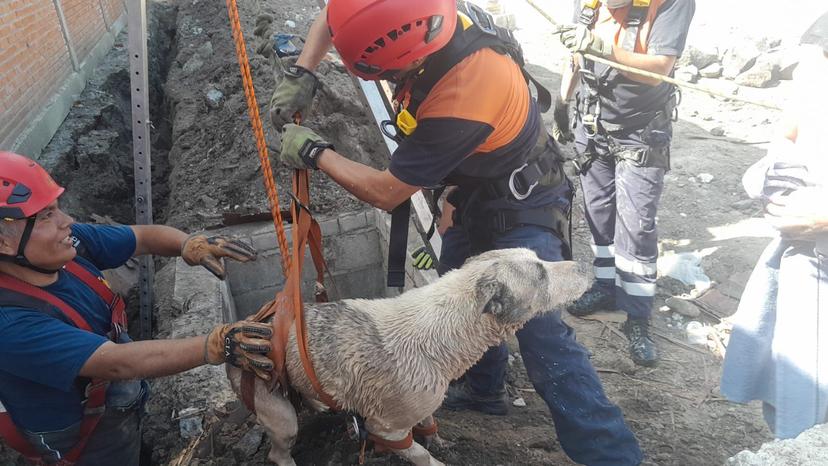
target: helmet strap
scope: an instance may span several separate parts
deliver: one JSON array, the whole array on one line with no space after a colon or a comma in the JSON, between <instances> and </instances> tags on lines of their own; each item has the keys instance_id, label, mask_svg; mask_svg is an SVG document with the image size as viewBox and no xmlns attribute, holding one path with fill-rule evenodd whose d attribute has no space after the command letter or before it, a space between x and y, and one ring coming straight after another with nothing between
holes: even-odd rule
<instances>
[{"instance_id":1,"label":"helmet strap","mask_svg":"<svg viewBox=\"0 0 828 466\"><path fill-rule=\"evenodd\" d=\"M0 254L0 261L9 262L28 268L36 272L46 274L52 274L57 272L61 269L54 269L56 270L42 268L34 265L25 257L25 250L28 243L35 224L36 216L27 217L27 221L22 235L19 244L17 255L15 256Z\"/></svg>"}]
</instances>

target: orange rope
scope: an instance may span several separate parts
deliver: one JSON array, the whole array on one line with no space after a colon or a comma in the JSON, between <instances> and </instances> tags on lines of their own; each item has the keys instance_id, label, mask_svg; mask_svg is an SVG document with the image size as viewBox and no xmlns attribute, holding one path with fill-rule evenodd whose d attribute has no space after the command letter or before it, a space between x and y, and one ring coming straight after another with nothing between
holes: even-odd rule
<instances>
[{"instance_id":1,"label":"orange rope","mask_svg":"<svg viewBox=\"0 0 828 466\"><path fill-rule=\"evenodd\" d=\"M279 198L271 167L261 119L252 80L247 52L240 21L236 0L226 0L230 20L245 93L247 101L249 114L255 137L266 189L270 205L279 244L283 273L287 276L291 261L286 234L283 225L283 221L279 204Z\"/></svg>"}]
</instances>

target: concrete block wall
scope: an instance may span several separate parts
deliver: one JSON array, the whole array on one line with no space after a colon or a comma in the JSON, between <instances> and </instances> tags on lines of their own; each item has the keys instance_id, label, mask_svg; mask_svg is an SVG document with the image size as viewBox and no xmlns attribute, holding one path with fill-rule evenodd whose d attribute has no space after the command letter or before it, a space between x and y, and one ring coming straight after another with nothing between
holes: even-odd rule
<instances>
[{"instance_id":1,"label":"concrete block wall","mask_svg":"<svg viewBox=\"0 0 828 466\"><path fill-rule=\"evenodd\" d=\"M114 43L114 37L125 26L125 4L123 0L0 0L0 109L0 148L20 152L35 158L48 142L68 112L72 103L84 87L87 75Z\"/></svg>"},{"instance_id":2,"label":"concrete block wall","mask_svg":"<svg viewBox=\"0 0 828 466\"><path fill-rule=\"evenodd\" d=\"M382 297L385 293L384 251L377 226L374 209L340 215L336 217L319 219L324 238L324 253L333 279L325 277L329 299ZM281 269L280 255L273 225L268 223L228 228L223 232L239 236L254 245L260 253L257 262L245 264L226 262L228 281L239 318L243 318L257 311L261 305L274 298L276 293L284 286L284 276ZM306 301L313 301L316 272L310 254L306 252L304 260L302 291ZM286 230L290 241L291 233L289 226Z\"/></svg>"}]
</instances>

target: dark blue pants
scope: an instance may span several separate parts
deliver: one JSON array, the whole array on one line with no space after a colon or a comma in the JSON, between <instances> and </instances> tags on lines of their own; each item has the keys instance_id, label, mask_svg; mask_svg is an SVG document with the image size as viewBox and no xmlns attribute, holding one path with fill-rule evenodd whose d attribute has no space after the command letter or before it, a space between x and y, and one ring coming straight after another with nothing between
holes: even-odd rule
<instances>
[{"instance_id":1,"label":"dark blue pants","mask_svg":"<svg viewBox=\"0 0 828 466\"><path fill-rule=\"evenodd\" d=\"M607 399L599 379L589 360L587 350L576 342L573 329L562 321L560 309L532 319L516 334L526 369L535 389L548 405L560 443L569 457L581 464L608 466L635 465L641 463L642 455L637 440L624 421L621 410ZM551 231L537 226L521 226L494 238L493 249L524 247L534 250L542 260L562 261L563 243ZM505 342L488 350L477 364L467 371L465 378L471 389L480 394L494 394L504 389L508 352ZM453 227L444 234L440 266L441 275L451 269L460 267L469 255L469 245L467 235L461 228Z\"/></svg>"}]
</instances>

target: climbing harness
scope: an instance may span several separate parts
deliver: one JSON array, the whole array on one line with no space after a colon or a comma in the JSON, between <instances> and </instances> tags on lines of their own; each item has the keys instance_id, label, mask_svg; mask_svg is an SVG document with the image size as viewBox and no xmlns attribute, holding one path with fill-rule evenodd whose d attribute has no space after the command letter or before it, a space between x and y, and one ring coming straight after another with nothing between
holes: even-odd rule
<instances>
[{"instance_id":1,"label":"climbing harness","mask_svg":"<svg viewBox=\"0 0 828 466\"><path fill-rule=\"evenodd\" d=\"M42 313L85 331L93 331L87 320L76 310L64 301L43 289L6 274L0 273L0 306L22 308ZM83 410L84 414L79 429L79 435L77 443L55 463L47 464L61 466L70 466L79 460L88 441L105 411L106 392L110 382L102 379L79 379L84 391ZM125 304L120 295L111 290L105 280L92 273L76 261L72 261L65 266L63 270L73 276L87 286L108 306L111 316L111 328L108 336L111 341L117 341L122 332L126 331L127 319L125 311ZM6 444L37 465L46 464L41 453L15 425L9 413L3 408L0 412L0 435Z\"/></svg>"}]
</instances>

